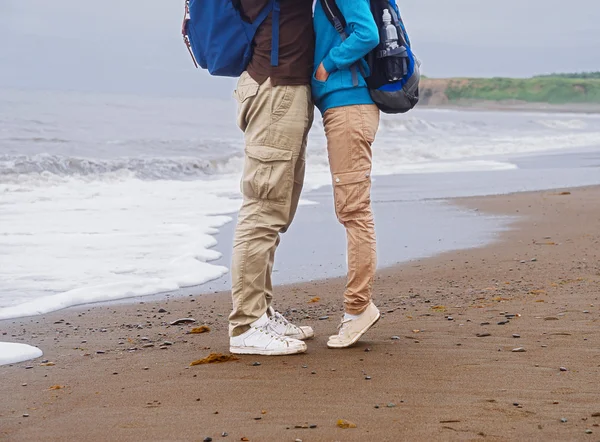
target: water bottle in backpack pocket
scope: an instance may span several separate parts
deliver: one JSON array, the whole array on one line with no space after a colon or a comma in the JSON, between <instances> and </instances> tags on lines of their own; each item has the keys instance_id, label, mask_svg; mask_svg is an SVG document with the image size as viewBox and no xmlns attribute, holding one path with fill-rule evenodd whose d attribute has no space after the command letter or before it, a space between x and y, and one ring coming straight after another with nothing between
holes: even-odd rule
<instances>
[{"instance_id":1,"label":"water bottle in backpack pocket","mask_svg":"<svg viewBox=\"0 0 600 442\"><path fill-rule=\"evenodd\" d=\"M406 57L406 49L400 45L398 30L392 22L392 18L388 9L384 9L382 18L383 24L381 31L380 45L382 46L378 54L378 58L385 58L386 73L389 81L398 81L407 73L408 67Z\"/></svg>"}]
</instances>

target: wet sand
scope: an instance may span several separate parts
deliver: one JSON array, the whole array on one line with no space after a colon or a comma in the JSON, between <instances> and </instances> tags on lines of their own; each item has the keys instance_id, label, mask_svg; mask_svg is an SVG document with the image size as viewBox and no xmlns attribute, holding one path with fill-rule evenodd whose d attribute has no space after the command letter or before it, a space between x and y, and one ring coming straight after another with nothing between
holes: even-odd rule
<instances>
[{"instance_id":1,"label":"wet sand","mask_svg":"<svg viewBox=\"0 0 600 442\"><path fill-rule=\"evenodd\" d=\"M190 367L190 363L214 352L227 353L227 316L230 306L228 294L222 293L124 305L101 305L69 309L39 317L0 322L0 340L33 344L45 350L42 359L0 368L0 440L157 441L248 440L252 441L543 440L600 440L600 187L454 200L456 204L490 214L519 217L497 242L483 248L452 252L380 271L375 285L376 301L385 316L354 348L336 351L325 348L327 337L335 332L341 312L342 279L332 279L278 288L276 307L295 321L314 326L317 335L306 354L279 358L241 357L238 361ZM185 317L196 318L196 324L171 326L170 321ZM335 426L339 418L352 421L357 428L342 429ZM211 333L187 334L194 326L209 325Z\"/></svg>"}]
</instances>

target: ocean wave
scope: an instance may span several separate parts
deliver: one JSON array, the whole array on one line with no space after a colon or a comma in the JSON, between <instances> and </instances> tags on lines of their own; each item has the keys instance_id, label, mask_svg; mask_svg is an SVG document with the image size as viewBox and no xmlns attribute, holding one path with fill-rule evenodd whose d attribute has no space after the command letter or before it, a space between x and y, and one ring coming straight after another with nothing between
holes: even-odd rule
<instances>
[{"instance_id":1,"label":"ocean wave","mask_svg":"<svg viewBox=\"0 0 600 442\"><path fill-rule=\"evenodd\" d=\"M111 159L94 159L45 154L29 155L0 155L0 182L9 182L22 181L23 176L32 175L38 176L42 174L47 176L64 177L79 177L91 180L98 179L105 175L126 174L141 179L153 180L162 179L180 179L204 177L220 174L234 173L239 170L242 159L241 154L234 154L218 158L206 159L190 157L137 158L133 157L126 157Z\"/></svg>"},{"instance_id":2,"label":"ocean wave","mask_svg":"<svg viewBox=\"0 0 600 442\"><path fill-rule=\"evenodd\" d=\"M549 119L545 120L536 120L536 123L544 127L552 129L582 130L587 128L588 124L584 121L579 119L564 120L554 119Z\"/></svg>"},{"instance_id":3,"label":"ocean wave","mask_svg":"<svg viewBox=\"0 0 600 442\"><path fill-rule=\"evenodd\" d=\"M33 143L38 143L59 144L64 144L72 142L70 140L54 137L43 137L40 136L36 137L10 137L5 140L10 142Z\"/></svg>"}]
</instances>

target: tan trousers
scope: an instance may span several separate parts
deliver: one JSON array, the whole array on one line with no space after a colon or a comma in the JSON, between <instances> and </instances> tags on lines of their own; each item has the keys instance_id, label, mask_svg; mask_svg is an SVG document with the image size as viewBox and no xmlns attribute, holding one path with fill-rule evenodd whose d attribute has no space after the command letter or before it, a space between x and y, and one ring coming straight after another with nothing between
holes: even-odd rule
<instances>
[{"instance_id":1,"label":"tan trousers","mask_svg":"<svg viewBox=\"0 0 600 442\"><path fill-rule=\"evenodd\" d=\"M371 302L373 281L376 269L376 237L370 195L371 189L372 147L379 125L379 109L374 105L356 105L329 109L325 112L323 120L327 139L329 160L333 183L336 215L347 231L347 258L348 272L344 303L346 313L358 315L363 312Z\"/></svg>"},{"instance_id":2,"label":"tan trousers","mask_svg":"<svg viewBox=\"0 0 600 442\"><path fill-rule=\"evenodd\" d=\"M270 78L260 85L245 72L240 78L234 94L238 102L238 124L245 136L245 163L241 185L243 204L240 210L234 239L232 263L232 288L233 310L229 318L231 336L236 336L248 330L250 324L262 316L271 304L273 293L271 277L276 249L280 240L280 234L287 230L295 215L303 184L305 172L305 156L308 134L313 122L313 105L309 86L272 86Z\"/></svg>"}]
</instances>

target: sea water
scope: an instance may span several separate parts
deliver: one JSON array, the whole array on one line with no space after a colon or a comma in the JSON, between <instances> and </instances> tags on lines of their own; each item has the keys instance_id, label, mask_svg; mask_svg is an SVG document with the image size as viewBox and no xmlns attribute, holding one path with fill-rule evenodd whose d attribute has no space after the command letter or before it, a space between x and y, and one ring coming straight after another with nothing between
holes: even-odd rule
<instances>
[{"instance_id":1,"label":"sea water","mask_svg":"<svg viewBox=\"0 0 600 442\"><path fill-rule=\"evenodd\" d=\"M223 276L229 269L212 263L222 255L214 235L240 206L239 181L243 160L243 139L235 124L235 102L229 101L4 90L0 92L0 320L44 313L73 305L165 292L198 285ZM473 172L517 169L517 164L506 159L512 155L582 148L600 144L600 115L457 111L420 109L403 116L383 116L374 149L374 175ZM309 141L306 190L315 189L330 182L322 123L317 116Z\"/></svg>"}]
</instances>

